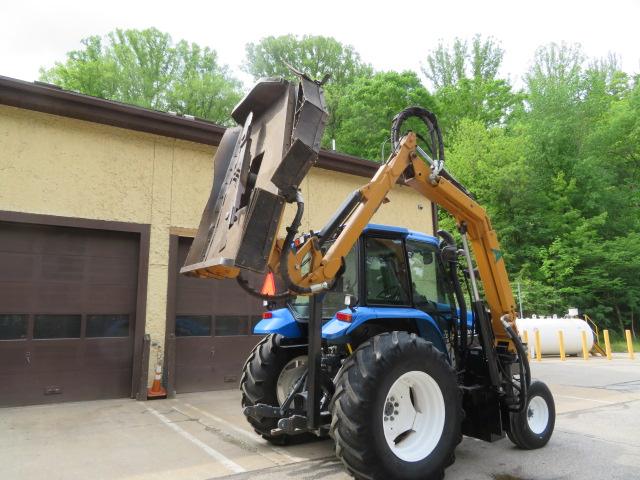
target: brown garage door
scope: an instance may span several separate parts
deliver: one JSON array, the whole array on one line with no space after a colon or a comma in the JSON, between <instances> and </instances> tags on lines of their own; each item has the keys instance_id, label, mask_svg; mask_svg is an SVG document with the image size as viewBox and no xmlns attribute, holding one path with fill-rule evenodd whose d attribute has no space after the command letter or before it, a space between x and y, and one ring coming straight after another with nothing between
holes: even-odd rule
<instances>
[{"instance_id":1,"label":"brown garage door","mask_svg":"<svg viewBox=\"0 0 640 480\"><path fill-rule=\"evenodd\" d=\"M15 405L130 396L131 389L133 346L137 282L138 238L136 234L97 230L0 222L0 405Z\"/></svg>"},{"instance_id":2,"label":"brown garage door","mask_svg":"<svg viewBox=\"0 0 640 480\"><path fill-rule=\"evenodd\" d=\"M176 283L175 324L176 346L175 387L176 392L188 392L236 388L240 378L242 367L249 353L261 337L251 335L252 327L260 319L263 309L261 301L250 296L240 289L234 281L218 281L210 279L197 279L178 275ZM183 265L192 239L180 238L178 245L178 260L175 275L179 266Z\"/></svg>"}]
</instances>

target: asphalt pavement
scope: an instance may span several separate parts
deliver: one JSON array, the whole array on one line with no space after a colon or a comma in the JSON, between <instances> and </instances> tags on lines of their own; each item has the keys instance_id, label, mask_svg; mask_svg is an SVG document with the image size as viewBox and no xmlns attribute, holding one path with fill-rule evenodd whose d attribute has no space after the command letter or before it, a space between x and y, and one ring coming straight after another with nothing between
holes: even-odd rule
<instances>
[{"instance_id":1,"label":"asphalt pavement","mask_svg":"<svg viewBox=\"0 0 640 480\"><path fill-rule=\"evenodd\" d=\"M239 391L234 390L179 395L176 399L141 402L125 399L0 409L0 479L135 479L257 479L349 479L334 455L330 439L286 447L271 446L252 432L241 413ZM457 462L447 470L446 479L489 480L628 479L640 478L640 384L640 360L631 361L618 354L612 362L597 357L587 361L578 358L548 359L532 364L534 377L547 382L554 394L558 414L554 436L546 447L536 451L519 451L506 439L490 444L466 437L456 451Z\"/></svg>"}]
</instances>

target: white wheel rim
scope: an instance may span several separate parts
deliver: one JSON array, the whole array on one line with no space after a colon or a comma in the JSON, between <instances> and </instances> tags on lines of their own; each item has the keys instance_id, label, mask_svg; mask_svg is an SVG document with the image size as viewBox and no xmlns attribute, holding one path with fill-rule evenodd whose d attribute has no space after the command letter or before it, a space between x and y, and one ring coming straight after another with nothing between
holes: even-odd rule
<instances>
[{"instance_id":1,"label":"white wheel rim","mask_svg":"<svg viewBox=\"0 0 640 480\"><path fill-rule=\"evenodd\" d=\"M289 361L284 367L279 374L276 386L277 400L278 398L279 405L282 405L290 393L297 381L307 368L307 356L299 356Z\"/></svg>"},{"instance_id":2,"label":"white wheel rim","mask_svg":"<svg viewBox=\"0 0 640 480\"><path fill-rule=\"evenodd\" d=\"M402 460L409 462L419 461L430 455L437 445L442 435L445 422L445 402L439 385L430 375L421 371L410 371L399 377L392 385L386 397L382 412L383 430L388 446L395 455Z\"/></svg>"},{"instance_id":3,"label":"white wheel rim","mask_svg":"<svg viewBox=\"0 0 640 480\"><path fill-rule=\"evenodd\" d=\"M549 419L549 410L546 402L541 396L535 396L530 399L527 411L527 420L530 430L534 433L540 435L546 430Z\"/></svg>"}]
</instances>

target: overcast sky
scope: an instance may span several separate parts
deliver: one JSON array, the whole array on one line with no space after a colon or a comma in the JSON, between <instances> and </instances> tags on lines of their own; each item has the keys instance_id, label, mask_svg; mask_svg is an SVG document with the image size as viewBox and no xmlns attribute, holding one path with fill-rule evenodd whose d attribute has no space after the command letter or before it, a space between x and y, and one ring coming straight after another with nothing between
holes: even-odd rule
<instances>
[{"instance_id":1,"label":"overcast sky","mask_svg":"<svg viewBox=\"0 0 640 480\"><path fill-rule=\"evenodd\" d=\"M246 43L257 41L264 36L290 33L327 35L354 46L364 59L379 70L419 69L427 54L441 39L447 42L456 37L468 38L477 33L493 36L501 42L506 51L502 73L517 82L528 68L537 47L550 42L582 43L586 55L603 58L609 52L618 53L624 70L635 73L640 71L640 0L580 1L549 0L521 1L480 0L476 1L341 1L211 0L206 2L113 0L104 1L30 0L0 2L0 74L26 80L37 79L39 66L52 66L56 60L63 60L67 51L78 48L83 37L96 34L103 35L116 28L145 28L151 26L170 33L175 41L184 39L216 49L221 60L233 68L242 80L249 83L251 78L239 71Z\"/></svg>"}]
</instances>

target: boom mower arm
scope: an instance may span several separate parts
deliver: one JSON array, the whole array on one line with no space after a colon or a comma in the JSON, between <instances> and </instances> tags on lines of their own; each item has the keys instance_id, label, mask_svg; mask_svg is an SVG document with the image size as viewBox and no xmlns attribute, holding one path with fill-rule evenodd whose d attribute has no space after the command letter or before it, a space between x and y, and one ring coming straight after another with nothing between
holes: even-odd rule
<instances>
[{"instance_id":1,"label":"boom mower arm","mask_svg":"<svg viewBox=\"0 0 640 480\"><path fill-rule=\"evenodd\" d=\"M303 203L299 191L300 184L316 160L327 115L321 83L301 75L297 84L280 79L262 79L231 113L239 126L226 130L214 158L214 183L198 231L181 272L190 276L237 279L240 285L252 294L259 295L242 277L243 272L281 271L287 290L276 297L285 298L289 293L309 295L329 288L342 269L343 260L395 184L401 182L451 213L470 241L491 313L492 335L511 344L501 320L508 320L514 327L515 311L513 297L495 233L484 209L473 200L467 191L442 168L443 145L435 116L422 108L414 107L405 110L396 117L392 130L394 153L378 170L369 183L352 193L321 231L309 236L303 244L292 247L302 217ZM428 126L431 138L430 147L436 160L431 161L417 143L418 134L411 132L400 139L400 125L410 117L417 117ZM285 239L275 239L284 215L285 203L297 204L297 212ZM484 312L478 296L474 295L475 310ZM326 240L336 238L327 250ZM419 154L431 163L430 168Z\"/></svg>"},{"instance_id":2,"label":"boom mower arm","mask_svg":"<svg viewBox=\"0 0 640 480\"><path fill-rule=\"evenodd\" d=\"M477 266L491 314L493 330L497 340L511 343L502 323L503 316L507 315L510 322L516 320L514 300L496 234L484 209L463 190L434 167L429 167L416 152L416 134L410 131L402 140L396 153L380 167L372 179L352 195L355 201L345 203L334 217L343 220L344 226L324 255L320 251L319 236L312 236L294 253L288 255L288 270L290 278L297 286L316 291L331 283L341 268L343 259L351 249L364 229L380 206L385 202L387 194L399 180L417 191L426 198L448 211L460 225L464 225L476 258ZM282 242L278 242L270 258L270 267L277 272ZM307 274L301 275L303 259L311 255L311 266Z\"/></svg>"}]
</instances>

